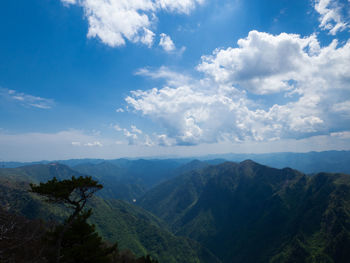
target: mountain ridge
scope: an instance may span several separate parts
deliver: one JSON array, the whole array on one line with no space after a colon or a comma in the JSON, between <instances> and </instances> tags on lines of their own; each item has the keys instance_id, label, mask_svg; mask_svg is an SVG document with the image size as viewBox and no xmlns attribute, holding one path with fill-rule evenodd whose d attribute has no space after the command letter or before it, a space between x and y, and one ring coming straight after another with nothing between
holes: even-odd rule
<instances>
[{"instance_id":1,"label":"mountain ridge","mask_svg":"<svg viewBox=\"0 0 350 263\"><path fill-rule=\"evenodd\" d=\"M189 262L193 263L204 262L220 262L211 252L203 247L197 242L186 237L179 237L169 232L162 221L153 215L139 207L134 206L121 200L105 200L95 195L89 203L89 207L93 208L93 213L91 217L91 222L96 224L96 228L105 239L111 242L118 242L120 249L131 249L136 255L141 256L149 254L161 262L170 262L174 263L179 262L185 263ZM41 164L18 168L4 168L0 169L0 205L10 212L14 213L18 213L32 219L39 218L46 220L56 220L61 221L68 216L68 211L58 206L53 206L43 201L43 199L29 192L29 183L32 182L46 181L55 176L61 180L76 176L83 175L62 164Z\"/></svg>"},{"instance_id":2,"label":"mountain ridge","mask_svg":"<svg viewBox=\"0 0 350 263\"><path fill-rule=\"evenodd\" d=\"M336 253L335 248L339 246L338 235L344 236L343 241L350 246L350 225L348 224L350 216L350 175L321 173L313 176L309 176L290 168L279 169L261 165L249 159L240 163L227 162L182 175L156 187L139 200L140 205L166 221L171 229L178 235L184 235L196 240L209 249L224 262L268 262L274 259L278 262L288 262L296 255L292 253L301 249L305 252L297 262L313 261L318 257L324 258L329 257L335 260L330 262L346 262L345 258L349 256L344 250ZM340 231L329 234L326 226L328 221L333 222L334 228ZM192 181L203 182L195 187ZM333 207L338 203L342 204L335 211ZM327 221L328 214L333 216Z\"/></svg>"}]
</instances>

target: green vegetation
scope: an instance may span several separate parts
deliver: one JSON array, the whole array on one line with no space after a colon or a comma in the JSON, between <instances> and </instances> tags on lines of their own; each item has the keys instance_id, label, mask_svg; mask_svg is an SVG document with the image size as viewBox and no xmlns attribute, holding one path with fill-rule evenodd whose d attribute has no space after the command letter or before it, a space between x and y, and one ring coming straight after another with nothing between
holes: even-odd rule
<instances>
[{"instance_id":1,"label":"green vegetation","mask_svg":"<svg viewBox=\"0 0 350 263\"><path fill-rule=\"evenodd\" d=\"M129 249L139 257L149 254L161 262L218 262L216 258L207 250L202 247L199 243L184 237L178 237L172 234L165 228L165 224L155 216L138 207L119 200L104 200L97 196L93 196L89 202L88 206L94 210L88 222L95 224L97 232L106 240L111 243L118 242L119 250L123 256L130 259L130 253L125 253L125 249ZM46 220L54 219L61 222L70 215L67 211L58 206L54 207L44 202L39 197L28 192L29 186L28 176L26 175L27 167L12 169L0 169L0 185L3 191L0 191L0 200L4 201L4 205L13 213L20 213L31 218L42 218ZM50 173L46 173L48 165L39 165L34 168L39 170L40 175L50 178ZM62 178L68 178L70 168L62 165L56 164L54 166L64 166L54 170L65 171L63 175L58 175ZM72 174L77 173L71 170Z\"/></svg>"},{"instance_id":2,"label":"green vegetation","mask_svg":"<svg viewBox=\"0 0 350 263\"><path fill-rule=\"evenodd\" d=\"M95 226L87 223L87 219L91 216L92 210L83 211L88 201L96 192L104 187L90 177L85 177L81 176L76 179L73 175L72 178L60 181L55 177L47 182L39 185L30 184L31 192L38 194L46 198L45 201L52 204L64 205L67 208L74 209L63 224L57 225L53 231L48 234L52 237L48 240L52 245L54 252L50 257L49 262L92 262L100 263L107 262L111 262L108 257L116 248L116 244L109 248L104 247L102 239L95 231Z\"/></svg>"},{"instance_id":3,"label":"green vegetation","mask_svg":"<svg viewBox=\"0 0 350 263\"><path fill-rule=\"evenodd\" d=\"M179 235L184 235L196 240L209 249L224 262L347 262L350 257L347 247L350 247L350 176L339 174L327 174L323 173L310 177L289 168L281 169L275 169L260 165L251 161L246 161L239 164L229 163L209 167L199 171L190 172L155 187L139 200L139 204L167 222L170 229Z\"/></svg>"},{"instance_id":4,"label":"green vegetation","mask_svg":"<svg viewBox=\"0 0 350 263\"><path fill-rule=\"evenodd\" d=\"M350 242L350 176L342 174L330 174L324 173L308 176L290 168L276 169L260 165L252 161L215 165L194 161L183 166L171 167L171 176L167 175L170 179L148 190L145 195L133 204L120 200L111 199L109 193L104 200L99 196L92 196L88 205L94 212L85 218L86 225L80 224L88 233L97 233L111 244L118 242L118 260L137 260L133 253L138 257L149 255L161 262L262 262L284 263L291 262L318 262L337 263L348 262ZM73 175L77 177L83 175L61 164L51 164L9 169L0 169L0 205L11 213L16 212L31 218L53 219L62 223L70 214L66 209L48 204L38 197L28 192L30 182L38 183L38 179L52 180L54 175L62 181L69 179ZM141 179L149 183L148 178L141 178L141 169L154 168L153 164L142 160L128 183ZM90 179L100 178L106 182L112 181L112 174L106 175L100 174ZM125 162L120 165L132 169L136 162ZM159 182L160 174L156 174L150 181ZM111 191L118 188L110 183ZM109 165L103 165L103 169L108 170ZM183 174L174 177L177 172Z\"/></svg>"}]
</instances>

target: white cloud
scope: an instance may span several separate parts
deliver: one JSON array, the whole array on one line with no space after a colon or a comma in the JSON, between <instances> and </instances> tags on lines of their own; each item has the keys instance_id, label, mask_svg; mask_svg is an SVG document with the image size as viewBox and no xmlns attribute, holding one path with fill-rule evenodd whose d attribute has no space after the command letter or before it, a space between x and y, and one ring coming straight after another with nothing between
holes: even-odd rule
<instances>
[{"instance_id":1,"label":"white cloud","mask_svg":"<svg viewBox=\"0 0 350 263\"><path fill-rule=\"evenodd\" d=\"M189 14L189 12L195 8L196 4L201 4L205 1L203 0L156 0L156 6L157 4L158 8L163 9L169 12L173 12Z\"/></svg>"},{"instance_id":2,"label":"white cloud","mask_svg":"<svg viewBox=\"0 0 350 263\"><path fill-rule=\"evenodd\" d=\"M124 137L125 137L128 142L129 145L136 145L140 143L139 140L138 134L140 135L144 133L134 125L131 125L131 131L125 128L122 128L118 125L112 125L114 130L118 131L119 132L123 132Z\"/></svg>"},{"instance_id":3,"label":"white cloud","mask_svg":"<svg viewBox=\"0 0 350 263\"><path fill-rule=\"evenodd\" d=\"M145 138L144 146L151 147L155 145L154 141L151 139L149 135L146 135Z\"/></svg>"},{"instance_id":4,"label":"white cloud","mask_svg":"<svg viewBox=\"0 0 350 263\"><path fill-rule=\"evenodd\" d=\"M171 139L170 140L166 134L160 134L162 135L157 135L156 138L157 140L157 144L161 146L170 146L175 144L175 141Z\"/></svg>"},{"instance_id":5,"label":"white cloud","mask_svg":"<svg viewBox=\"0 0 350 263\"><path fill-rule=\"evenodd\" d=\"M163 33L160 34L161 39L160 37L159 47L160 45L166 52L170 52L175 50L176 48L171 38L167 35Z\"/></svg>"},{"instance_id":6,"label":"white cloud","mask_svg":"<svg viewBox=\"0 0 350 263\"><path fill-rule=\"evenodd\" d=\"M124 135L128 141L129 145L134 145L138 144L138 138L137 134L133 133L126 129L123 129L124 133Z\"/></svg>"},{"instance_id":7,"label":"white cloud","mask_svg":"<svg viewBox=\"0 0 350 263\"><path fill-rule=\"evenodd\" d=\"M167 85L159 89L154 88L146 91L134 91L125 99L131 108L164 127L167 143L182 145L192 145L204 143L256 141L273 141L288 138L305 138L319 134L327 134L330 129L334 132L345 129L350 123L350 115L338 113L348 109L348 103L345 99L350 97L350 41L341 47L335 40L328 46L320 47L315 34L303 39L298 35L284 33L276 36L270 34L252 31L247 38L239 40L237 48L218 49L210 56L204 56L197 69L206 75L200 79L190 78L164 68L154 72L143 69L138 73L155 78L165 78ZM274 96L285 98L282 104L271 104L270 99ZM249 98L254 93L254 101Z\"/></svg>"},{"instance_id":8,"label":"white cloud","mask_svg":"<svg viewBox=\"0 0 350 263\"><path fill-rule=\"evenodd\" d=\"M154 156L155 158L161 156L166 157L183 156L197 156L209 153L226 153L230 152L243 153L241 152L249 153L253 152L258 153L270 152L293 151L303 152L308 151L322 151L331 149L338 150L350 150L350 132L347 130L329 135L315 136L299 140L291 139L284 139L273 141L255 142L257 141L247 141L244 143L232 143L227 141L216 144L201 144L196 146L186 147L182 146L162 147L160 141L163 140L165 146L173 145L172 139L168 138L166 134L155 135L148 141L135 145L127 145L127 142L121 141L117 141L112 138L106 138L96 137L78 130L70 130L53 133L29 133L13 134L0 130L0 160L5 161L28 161L51 160L61 160L75 158L106 158L111 159L125 157L137 157ZM84 147L84 143L98 141L104 146L102 147ZM81 147L71 144L76 141Z\"/></svg>"},{"instance_id":9,"label":"white cloud","mask_svg":"<svg viewBox=\"0 0 350 263\"><path fill-rule=\"evenodd\" d=\"M71 144L74 146L81 146L81 142L72 142Z\"/></svg>"},{"instance_id":10,"label":"white cloud","mask_svg":"<svg viewBox=\"0 0 350 263\"><path fill-rule=\"evenodd\" d=\"M113 128L117 131L122 131L122 128L118 125L114 125Z\"/></svg>"},{"instance_id":11,"label":"white cloud","mask_svg":"<svg viewBox=\"0 0 350 263\"><path fill-rule=\"evenodd\" d=\"M346 100L348 101L342 101L344 102L337 103L332 106L332 111L337 113L344 114L350 117L350 100Z\"/></svg>"},{"instance_id":12,"label":"white cloud","mask_svg":"<svg viewBox=\"0 0 350 263\"><path fill-rule=\"evenodd\" d=\"M97 141L93 141L95 142L88 142L84 144L84 146L93 147L97 147L95 146L102 147L103 146L101 142Z\"/></svg>"},{"instance_id":13,"label":"white cloud","mask_svg":"<svg viewBox=\"0 0 350 263\"><path fill-rule=\"evenodd\" d=\"M190 77L183 74L172 71L168 68L164 66L163 66L158 69L154 70L152 70L145 68L140 69L134 74L138 75L145 76L149 77L153 79L161 79L166 81L167 85L174 86L179 86L187 84L191 81Z\"/></svg>"},{"instance_id":14,"label":"white cloud","mask_svg":"<svg viewBox=\"0 0 350 263\"><path fill-rule=\"evenodd\" d=\"M76 0L60 0L64 3L62 4L68 4L66 5L72 4L76 4Z\"/></svg>"},{"instance_id":15,"label":"white cloud","mask_svg":"<svg viewBox=\"0 0 350 263\"><path fill-rule=\"evenodd\" d=\"M298 77L301 68L305 68L305 63L309 63L310 58L319 51L319 45L315 36L313 35L307 38L300 38L300 35L283 33L277 36L266 33L251 31L247 38L238 40L238 48L216 49L211 56L202 56L202 63L198 65L197 69L215 79L216 82L224 84L238 85L251 92L258 94L276 93L285 90L293 89L293 85L288 82Z\"/></svg>"},{"instance_id":16,"label":"white cloud","mask_svg":"<svg viewBox=\"0 0 350 263\"><path fill-rule=\"evenodd\" d=\"M131 128L132 132L140 134L144 133L134 125L131 125Z\"/></svg>"},{"instance_id":17,"label":"white cloud","mask_svg":"<svg viewBox=\"0 0 350 263\"><path fill-rule=\"evenodd\" d=\"M135 43L141 43L150 47L153 43L155 35L152 29L155 25L156 17L157 12L164 10L168 12L182 13L187 14L195 8L196 4L202 4L201 0L175 0L171 1L165 0L60 0L66 4L76 4L82 7L89 24L89 28L87 36L91 38L97 37L104 43L112 47L125 45L126 40Z\"/></svg>"},{"instance_id":18,"label":"white cloud","mask_svg":"<svg viewBox=\"0 0 350 263\"><path fill-rule=\"evenodd\" d=\"M7 100L15 102L23 106L28 107L32 107L42 109L50 109L55 105L54 100L40 97L34 96L16 91L4 88L0 88L0 97L1 97Z\"/></svg>"},{"instance_id":19,"label":"white cloud","mask_svg":"<svg viewBox=\"0 0 350 263\"><path fill-rule=\"evenodd\" d=\"M116 109L116 112L119 113L123 113L124 111L124 109L123 108L120 108Z\"/></svg>"},{"instance_id":20,"label":"white cloud","mask_svg":"<svg viewBox=\"0 0 350 263\"><path fill-rule=\"evenodd\" d=\"M333 137L338 137L342 139L350 139L350 131L344 131L340 132L336 132L329 134Z\"/></svg>"},{"instance_id":21,"label":"white cloud","mask_svg":"<svg viewBox=\"0 0 350 263\"><path fill-rule=\"evenodd\" d=\"M319 27L323 30L328 30L331 35L336 35L338 31L342 31L349 28L349 22L346 22L345 19L349 19L348 14L345 15L345 18L342 14L342 10L346 9L347 4L343 5L342 6L338 0L315 0L315 4L314 7L316 11L320 14L320 23Z\"/></svg>"}]
</instances>

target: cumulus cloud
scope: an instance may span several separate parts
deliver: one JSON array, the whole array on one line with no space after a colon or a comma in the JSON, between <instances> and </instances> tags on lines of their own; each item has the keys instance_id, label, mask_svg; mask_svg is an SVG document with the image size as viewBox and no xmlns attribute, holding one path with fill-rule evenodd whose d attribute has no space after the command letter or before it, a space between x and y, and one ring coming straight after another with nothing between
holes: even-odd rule
<instances>
[{"instance_id":1,"label":"cumulus cloud","mask_svg":"<svg viewBox=\"0 0 350 263\"><path fill-rule=\"evenodd\" d=\"M189 14L188 13L195 8L196 4L201 4L205 1L203 0L156 0L155 2L158 8L163 9L169 12L173 12Z\"/></svg>"},{"instance_id":2,"label":"cumulus cloud","mask_svg":"<svg viewBox=\"0 0 350 263\"><path fill-rule=\"evenodd\" d=\"M153 134L148 134L139 129L134 125L130 125L130 130L126 128L122 128L118 125L111 125L115 131L121 132L126 140L126 144L136 146L146 146L148 147L160 145L163 146L170 146L175 144L175 143L174 139L168 138L167 135L163 134L151 133ZM117 141L118 143L116 144L124 144L125 142L121 141Z\"/></svg>"},{"instance_id":3,"label":"cumulus cloud","mask_svg":"<svg viewBox=\"0 0 350 263\"><path fill-rule=\"evenodd\" d=\"M130 108L162 125L165 130L166 144L191 145L220 142L269 141L291 138L306 138L311 136L344 130L350 121L349 114L338 114L348 110L348 102L345 98L349 98L350 72L350 41L340 47L336 40L328 46L321 47L315 35L303 38L298 35L285 33L278 35L252 31L247 37L238 41L238 47L215 50L211 56L202 56L202 61L196 68L205 75L199 79L183 76L180 82L176 80L180 74L164 68L152 73L148 70L142 70L141 74L155 78L165 78L166 87L132 91L126 100ZM268 104L273 95L284 98L284 103L276 104ZM254 94L254 100L249 98Z\"/></svg>"},{"instance_id":4,"label":"cumulus cloud","mask_svg":"<svg viewBox=\"0 0 350 263\"><path fill-rule=\"evenodd\" d=\"M0 88L0 97L4 98L5 99L19 104L26 107L30 107L42 109L50 109L55 105L54 100L40 97L27 94L13 90L4 88Z\"/></svg>"},{"instance_id":5,"label":"cumulus cloud","mask_svg":"<svg viewBox=\"0 0 350 263\"><path fill-rule=\"evenodd\" d=\"M144 133L134 125L131 125L131 128L132 132L140 134Z\"/></svg>"},{"instance_id":6,"label":"cumulus cloud","mask_svg":"<svg viewBox=\"0 0 350 263\"><path fill-rule=\"evenodd\" d=\"M135 43L141 43L150 47L153 43L155 34L152 30L157 19L156 14L162 10L169 12L188 14L197 4L201 4L202 0L174 0L170 1L166 0L60 0L65 4L75 4L81 6L83 9L89 25L89 28L87 36L91 38L95 37L99 38L102 42L112 47L124 45L126 40Z\"/></svg>"},{"instance_id":7,"label":"cumulus cloud","mask_svg":"<svg viewBox=\"0 0 350 263\"><path fill-rule=\"evenodd\" d=\"M123 129L124 135L128 141L129 146L130 145L134 145L138 144L138 135L135 133L133 133L126 129Z\"/></svg>"},{"instance_id":8,"label":"cumulus cloud","mask_svg":"<svg viewBox=\"0 0 350 263\"><path fill-rule=\"evenodd\" d=\"M118 113L122 113L126 111L122 108L120 108L116 109L117 114Z\"/></svg>"},{"instance_id":9,"label":"cumulus cloud","mask_svg":"<svg viewBox=\"0 0 350 263\"><path fill-rule=\"evenodd\" d=\"M143 144L144 146L151 147L155 145L154 141L151 139L149 135L146 135L145 138L145 140Z\"/></svg>"},{"instance_id":10,"label":"cumulus cloud","mask_svg":"<svg viewBox=\"0 0 350 263\"><path fill-rule=\"evenodd\" d=\"M323 30L328 30L330 35L335 35L339 32L349 28L349 21L345 21L349 19L349 13L344 12L344 10L348 10L349 1L345 5L340 3L340 1L336 0L316 0L314 7L316 11L320 14L320 23L319 27Z\"/></svg>"},{"instance_id":11,"label":"cumulus cloud","mask_svg":"<svg viewBox=\"0 0 350 263\"><path fill-rule=\"evenodd\" d=\"M253 93L260 94L265 94L278 92L292 89L293 85L290 81L299 77L302 68L305 69L305 63L309 62L310 58L319 52L319 43L314 35L307 38L300 38L300 35L283 33L277 36L256 31L251 31L247 38L238 40L238 48L216 49L212 55L202 57L202 62L198 65L197 69L213 78L218 83L242 86L245 89Z\"/></svg>"},{"instance_id":12,"label":"cumulus cloud","mask_svg":"<svg viewBox=\"0 0 350 263\"><path fill-rule=\"evenodd\" d=\"M143 134L143 132L134 125L131 125L131 131L125 128L122 128L118 125L112 125L112 126L115 131L122 132L122 133L128 142L129 145L135 145L140 144L139 135Z\"/></svg>"},{"instance_id":13,"label":"cumulus cloud","mask_svg":"<svg viewBox=\"0 0 350 263\"><path fill-rule=\"evenodd\" d=\"M176 48L171 38L167 35L163 33L160 34L161 39L160 37L159 47L160 45L166 52L170 52L175 50Z\"/></svg>"},{"instance_id":14,"label":"cumulus cloud","mask_svg":"<svg viewBox=\"0 0 350 263\"><path fill-rule=\"evenodd\" d=\"M122 128L118 125L114 125L113 128L117 131L122 131Z\"/></svg>"}]
</instances>

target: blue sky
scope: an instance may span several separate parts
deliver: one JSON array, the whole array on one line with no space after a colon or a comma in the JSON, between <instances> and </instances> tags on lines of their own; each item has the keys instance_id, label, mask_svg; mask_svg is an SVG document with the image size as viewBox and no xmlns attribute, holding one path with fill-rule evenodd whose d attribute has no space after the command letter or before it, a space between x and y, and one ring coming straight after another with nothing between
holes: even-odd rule
<instances>
[{"instance_id":1,"label":"blue sky","mask_svg":"<svg viewBox=\"0 0 350 263\"><path fill-rule=\"evenodd\" d=\"M45 159L138 157L143 156L185 156L232 152L246 152L253 153L291 151L350 150L350 0L289 1L285 0L234 0L228 1L188 0L15 0L0 2L0 160L28 161Z\"/></svg>"}]
</instances>

